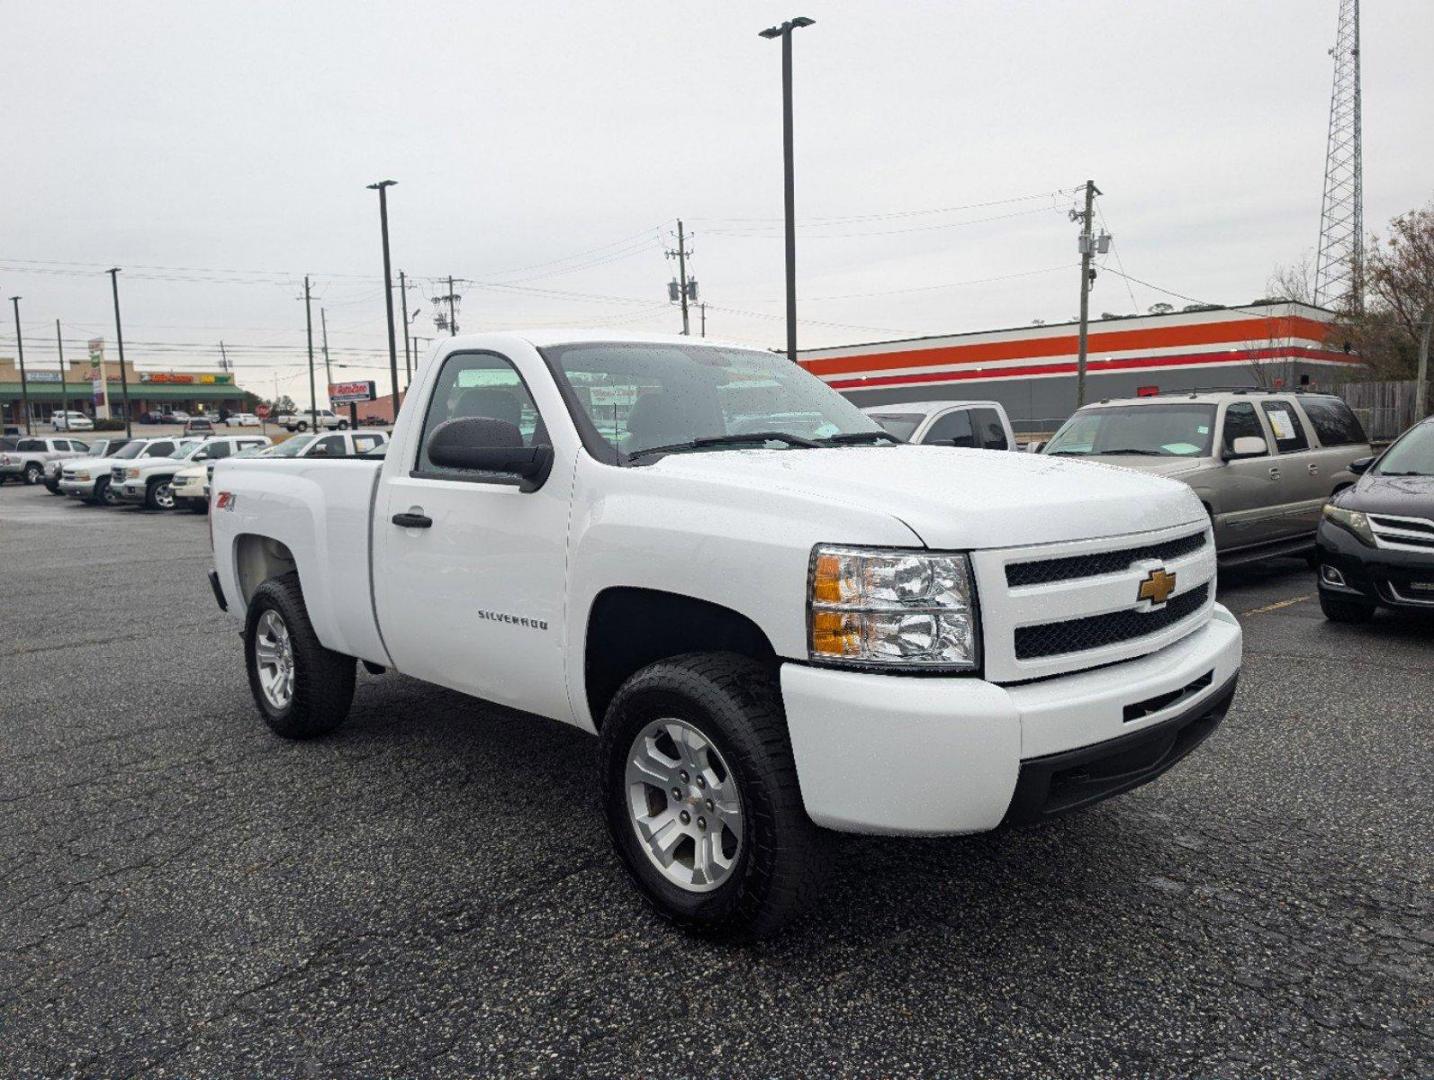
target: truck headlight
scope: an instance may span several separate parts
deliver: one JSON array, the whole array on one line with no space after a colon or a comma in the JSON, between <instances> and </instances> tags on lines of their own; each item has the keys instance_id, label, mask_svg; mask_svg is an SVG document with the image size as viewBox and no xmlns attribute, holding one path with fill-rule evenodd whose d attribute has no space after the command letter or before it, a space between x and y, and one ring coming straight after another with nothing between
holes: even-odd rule
<instances>
[{"instance_id":1,"label":"truck headlight","mask_svg":"<svg viewBox=\"0 0 1434 1080\"><path fill-rule=\"evenodd\" d=\"M971 670L979 665L979 649L975 589L966 554L855 548L819 545L813 551L809 575L809 650L812 661L939 670Z\"/></svg>"},{"instance_id":2,"label":"truck headlight","mask_svg":"<svg viewBox=\"0 0 1434 1080\"><path fill-rule=\"evenodd\" d=\"M1364 513L1347 509L1328 503L1323 507L1323 514L1326 519L1350 532L1363 542L1371 546L1375 546L1375 538L1367 517Z\"/></svg>"},{"instance_id":3,"label":"truck headlight","mask_svg":"<svg viewBox=\"0 0 1434 1080\"><path fill-rule=\"evenodd\" d=\"M92 478L89 472L82 471L74 474L74 479L83 482L87 482Z\"/></svg>"},{"instance_id":4,"label":"truck headlight","mask_svg":"<svg viewBox=\"0 0 1434 1080\"><path fill-rule=\"evenodd\" d=\"M139 479L141 475L141 470L138 468L128 468L125 473L125 477L128 479Z\"/></svg>"}]
</instances>

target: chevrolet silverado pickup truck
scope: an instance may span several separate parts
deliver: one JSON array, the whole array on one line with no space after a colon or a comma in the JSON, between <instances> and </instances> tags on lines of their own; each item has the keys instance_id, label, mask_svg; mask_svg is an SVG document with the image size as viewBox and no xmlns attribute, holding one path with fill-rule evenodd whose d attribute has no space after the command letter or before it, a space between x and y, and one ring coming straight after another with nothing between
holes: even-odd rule
<instances>
[{"instance_id":1,"label":"chevrolet silverado pickup truck","mask_svg":"<svg viewBox=\"0 0 1434 1080\"><path fill-rule=\"evenodd\" d=\"M330 733L350 711L359 661L598 734L599 787L610 838L633 881L664 917L691 930L740 936L767 935L804 909L821 878L823 830L919 835L974 833L1076 810L1154 779L1199 745L1226 715L1241 663L1241 627L1215 600L1216 564L1210 517L1188 485L1112 466L986 450L905 445L812 375L776 354L679 338L626 338L570 332L481 334L442 340L419 367L383 459L259 457L218 462L212 483L213 592L242 623L247 678L260 715L279 736L302 739ZM514 791L536 792L514 762Z\"/></svg>"}]
</instances>

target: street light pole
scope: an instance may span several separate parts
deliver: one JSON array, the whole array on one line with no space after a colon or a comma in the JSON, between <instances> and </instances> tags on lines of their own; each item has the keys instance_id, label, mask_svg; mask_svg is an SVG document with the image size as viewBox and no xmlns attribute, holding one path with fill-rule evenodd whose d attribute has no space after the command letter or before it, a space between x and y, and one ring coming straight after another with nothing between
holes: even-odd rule
<instances>
[{"instance_id":1,"label":"street light pole","mask_svg":"<svg viewBox=\"0 0 1434 1080\"><path fill-rule=\"evenodd\" d=\"M370 190L378 190L379 194L388 340L390 361L393 414L396 420L399 407L399 391L393 298L392 297L391 266L388 221L386 203L386 189L398 182L391 180L384 180L367 186Z\"/></svg>"},{"instance_id":2,"label":"street light pole","mask_svg":"<svg viewBox=\"0 0 1434 1080\"><path fill-rule=\"evenodd\" d=\"M319 429L317 418L315 366L312 329L310 278L306 274L304 281L304 298L306 310L306 329L310 392L311 396L311 430L317 433Z\"/></svg>"},{"instance_id":3,"label":"street light pole","mask_svg":"<svg viewBox=\"0 0 1434 1080\"><path fill-rule=\"evenodd\" d=\"M409 326L409 318L407 306L407 284L405 271L400 270L400 297L404 330L405 366L405 387L411 384L411 354L408 330Z\"/></svg>"},{"instance_id":4,"label":"street light pole","mask_svg":"<svg viewBox=\"0 0 1434 1080\"><path fill-rule=\"evenodd\" d=\"M125 366L123 341L117 283L117 278L120 268L116 267L107 271L112 279L117 341L121 371L122 397L125 420L126 437L132 437L132 426L130 404L128 396L127 377ZM101 367L100 377L104 379L104 371Z\"/></svg>"},{"instance_id":5,"label":"street light pole","mask_svg":"<svg viewBox=\"0 0 1434 1080\"><path fill-rule=\"evenodd\" d=\"M792 79L792 53L791 34L794 29L812 25L814 20L804 17L799 17L759 32L759 36L769 39L781 38L782 44L783 120L785 241L787 348L788 359L795 363L797 358L795 251L795 220Z\"/></svg>"},{"instance_id":6,"label":"street light pole","mask_svg":"<svg viewBox=\"0 0 1434 1080\"><path fill-rule=\"evenodd\" d=\"M11 297L14 308L21 387L22 402L26 435L32 434L31 425L31 420L26 376L24 363L23 342L18 305L21 298L19 295Z\"/></svg>"},{"instance_id":7,"label":"street light pole","mask_svg":"<svg viewBox=\"0 0 1434 1080\"><path fill-rule=\"evenodd\" d=\"M66 431L70 430L68 411L68 392L62 341L60 320L56 318L56 330L57 350L59 359L62 396L62 410L66 415Z\"/></svg>"}]
</instances>

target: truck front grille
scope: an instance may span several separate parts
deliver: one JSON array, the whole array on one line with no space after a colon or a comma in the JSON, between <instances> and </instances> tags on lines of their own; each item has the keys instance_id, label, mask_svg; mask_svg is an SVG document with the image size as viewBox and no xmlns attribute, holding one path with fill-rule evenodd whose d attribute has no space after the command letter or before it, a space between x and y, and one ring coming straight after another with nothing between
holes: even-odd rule
<instances>
[{"instance_id":1,"label":"truck front grille","mask_svg":"<svg viewBox=\"0 0 1434 1080\"><path fill-rule=\"evenodd\" d=\"M1006 566L1007 585L1011 588L1085 578L1125 571L1134 563L1144 560L1156 560L1164 563L1200 550L1207 544L1207 533L1203 530L1187 536L1154 544L1059 558L1011 563Z\"/></svg>"},{"instance_id":2,"label":"truck front grille","mask_svg":"<svg viewBox=\"0 0 1434 1080\"><path fill-rule=\"evenodd\" d=\"M1020 627L1015 630L1015 655L1019 661L1081 652L1136 639L1158 632L1198 612L1208 602L1210 589L1207 583L1175 596L1162 607L1147 611L1127 610L1057 622Z\"/></svg>"}]
</instances>

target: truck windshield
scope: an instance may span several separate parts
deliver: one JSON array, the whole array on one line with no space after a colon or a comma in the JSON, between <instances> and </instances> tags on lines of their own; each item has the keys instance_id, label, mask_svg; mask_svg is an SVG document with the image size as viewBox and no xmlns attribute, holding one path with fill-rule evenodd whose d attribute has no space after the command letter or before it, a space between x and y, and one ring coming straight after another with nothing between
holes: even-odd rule
<instances>
[{"instance_id":1,"label":"truck windshield","mask_svg":"<svg viewBox=\"0 0 1434 1080\"><path fill-rule=\"evenodd\" d=\"M872 413L868 415L886 430L903 441L908 441L916 429L925 418L923 414L915 413Z\"/></svg>"},{"instance_id":2,"label":"truck windshield","mask_svg":"<svg viewBox=\"0 0 1434 1080\"><path fill-rule=\"evenodd\" d=\"M604 459L656 460L657 454L642 454L657 448L705 450L748 449L739 436L752 435L751 446L865 442L880 446L892 442L880 426L816 377L778 354L711 346L633 343L593 343L558 346L544 351L558 379L566 383L596 434L599 445L588 448Z\"/></svg>"},{"instance_id":3,"label":"truck windshield","mask_svg":"<svg viewBox=\"0 0 1434 1080\"><path fill-rule=\"evenodd\" d=\"M109 455L114 459L129 459L138 457L147 445L143 442L136 441L127 443L112 455Z\"/></svg>"},{"instance_id":4,"label":"truck windshield","mask_svg":"<svg viewBox=\"0 0 1434 1080\"><path fill-rule=\"evenodd\" d=\"M1067 421L1050 441L1043 452L1049 455L1173 456L1178 457L1208 456L1211 451L1215 414L1215 405L1187 403L1101 407L1078 412Z\"/></svg>"},{"instance_id":5,"label":"truck windshield","mask_svg":"<svg viewBox=\"0 0 1434 1080\"><path fill-rule=\"evenodd\" d=\"M300 456L308 445L314 441L316 435L298 435L290 438L268 450L266 456L279 457L283 458Z\"/></svg>"}]
</instances>

